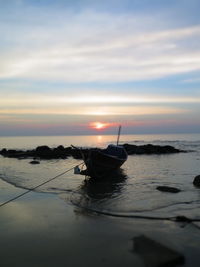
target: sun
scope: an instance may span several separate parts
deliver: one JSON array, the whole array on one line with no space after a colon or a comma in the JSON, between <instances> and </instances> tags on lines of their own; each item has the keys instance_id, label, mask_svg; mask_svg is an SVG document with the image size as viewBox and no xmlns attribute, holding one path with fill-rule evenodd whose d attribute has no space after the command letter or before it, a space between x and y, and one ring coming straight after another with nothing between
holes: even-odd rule
<instances>
[{"instance_id":1,"label":"sun","mask_svg":"<svg viewBox=\"0 0 200 267\"><path fill-rule=\"evenodd\" d=\"M109 125L109 123L96 122L92 122L91 124L90 122L90 127L97 130L102 130L108 127Z\"/></svg>"},{"instance_id":2,"label":"sun","mask_svg":"<svg viewBox=\"0 0 200 267\"><path fill-rule=\"evenodd\" d=\"M105 124L103 123L97 122L95 126L96 129L101 129L105 128Z\"/></svg>"}]
</instances>

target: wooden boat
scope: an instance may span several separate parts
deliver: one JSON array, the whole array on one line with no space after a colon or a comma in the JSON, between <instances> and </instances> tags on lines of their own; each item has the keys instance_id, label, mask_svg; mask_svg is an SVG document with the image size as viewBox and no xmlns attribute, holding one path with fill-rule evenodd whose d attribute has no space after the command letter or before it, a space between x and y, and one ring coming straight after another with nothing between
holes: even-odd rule
<instances>
[{"instance_id":1,"label":"wooden boat","mask_svg":"<svg viewBox=\"0 0 200 267\"><path fill-rule=\"evenodd\" d=\"M107 145L109 146L105 149L91 149L87 158L83 158L87 169L86 170L85 174L88 176L96 178L101 178L106 177L113 173L113 171L115 171L119 169L127 159L128 156L126 151L123 146L115 145Z\"/></svg>"},{"instance_id":2,"label":"wooden boat","mask_svg":"<svg viewBox=\"0 0 200 267\"><path fill-rule=\"evenodd\" d=\"M117 141L116 145L109 144L107 148L103 149L97 148L90 149L86 156L83 150L80 149L80 151L86 167L86 170L84 170L80 171L79 168L75 168L75 174L80 174L92 177L96 179L97 178L106 178L113 177L114 171L116 174L116 172L123 164L127 159L128 155L124 147L119 145L119 139L121 130L121 126L119 126Z\"/></svg>"}]
</instances>

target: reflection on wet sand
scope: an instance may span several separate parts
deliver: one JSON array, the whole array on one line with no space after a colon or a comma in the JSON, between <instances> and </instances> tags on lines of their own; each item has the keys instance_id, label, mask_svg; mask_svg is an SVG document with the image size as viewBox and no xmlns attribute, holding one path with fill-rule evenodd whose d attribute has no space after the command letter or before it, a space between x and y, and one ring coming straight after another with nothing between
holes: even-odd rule
<instances>
[{"instance_id":1,"label":"reflection on wet sand","mask_svg":"<svg viewBox=\"0 0 200 267\"><path fill-rule=\"evenodd\" d=\"M117 170L119 171L114 172L111 176L109 175L108 179L96 180L98 179L92 178L91 178L84 180L77 193L79 193L72 196L71 201L78 209L79 214L80 212L84 214L87 212L92 212L96 211L100 209L105 209L109 206L109 202L113 199L120 196L122 193L123 187L124 187L127 176L122 169Z\"/></svg>"},{"instance_id":2,"label":"reflection on wet sand","mask_svg":"<svg viewBox=\"0 0 200 267\"><path fill-rule=\"evenodd\" d=\"M104 179L100 179L90 178L84 180L78 191L71 196L71 201L74 206L76 206L75 213L87 214L93 212L100 213L110 207L110 201L114 200L112 199L120 197L124 193L122 192L127 176L124 172L123 169L119 169L114 172L108 177Z\"/></svg>"},{"instance_id":3,"label":"reflection on wet sand","mask_svg":"<svg viewBox=\"0 0 200 267\"><path fill-rule=\"evenodd\" d=\"M81 187L81 191L82 195L86 195L88 199L88 196L92 201L92 199L96 200L97 199L106 199L113 198L117 195L119 195L123 187L124 183L127 178L127 176L122 169L120 169L115 172L109 175L109 179L96 180L95 178L91 178L84 180L82 185Z\"/></svg>"}]
</instances>

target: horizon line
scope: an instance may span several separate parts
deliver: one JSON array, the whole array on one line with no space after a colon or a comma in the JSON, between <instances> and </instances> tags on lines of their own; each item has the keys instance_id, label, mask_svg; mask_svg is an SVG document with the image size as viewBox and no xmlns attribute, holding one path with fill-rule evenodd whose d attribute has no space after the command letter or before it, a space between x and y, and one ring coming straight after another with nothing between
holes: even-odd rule
<instances>
[{"instance_id":1,"label":"horizon line","mask_svg":"<svg viewBox=\"0 0 200 267\"><path fill-rule=\"evenodd\" d=\"M0 135L0 139L2 137L55 137L59 136L57 137L80 136L110 136L117 135L116 133L110 134L112 133L107 133L105 134L64 134L66 135L61 134L53 135L54 134L38 135ZM121 136L126 135L196 135L200 134L200 132L172 132L170 133L122 133Z\"/></svg>"}]
</instances>

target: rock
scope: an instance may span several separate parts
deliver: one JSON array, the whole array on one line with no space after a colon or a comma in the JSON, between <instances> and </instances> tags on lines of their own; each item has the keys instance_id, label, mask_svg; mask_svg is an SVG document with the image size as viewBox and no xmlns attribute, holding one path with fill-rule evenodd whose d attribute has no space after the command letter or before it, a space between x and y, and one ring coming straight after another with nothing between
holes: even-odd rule
<instances>
[{"instance_id":1,"label":"rock","mask_svg":"<svg viewBox=\"0 0 200 267\"><path fill-rule=\"evenodd\" d=\"M8 150L4 148L0 153L2 155L5 157L16 158L20 158L26 156L27 156L27 152L28 153L27 151L25 154L24 156L24 151L20 150L8 149L10 150Z\"/></svg>"},{"instance_id":2,"label":"rock","mask_svg":"<svg viewBox=\"0 0 200 267\"><path fill-rule=\"evenodd\" d=\"M52 149L53 154L52 157L55 158L59 158L66 159L69 155L66 151L64 147L61 145L56 148Z\"/></svg>"},{"instance_id":3,"label":"rock","mask_svg":"<svg viewBox=\"0 0 200 267\"><path fill-rule=\"evenodd\" d=\"M7 153L7 149L5 148L1 150L0 153L0 154L5 155Z\"/></svg>"},{"instance_id":4,"label":"rock","mask_svg":"<svg viewBox=\"0 0 200 267\"><path fill-rule=\"evenodd\" d=\"M196 187L200 187L200 175L199 175L195 177L193 183Z\"/></svg>"},{"instance_id":5,"label":"rock","mask_svg":"<svg viewBox=\"0 0 200 267\"><path fill-rule=\"evenodd\" d=\"M64 146L60 145L56 148L60 151L65 151L65 150Z\"/></svg>"},{"instance_id":6,"label":"rock","mask_svg":"<svg viewBox=\"0 0 200 267\"><path fill-rule=\"evenodd\" d=\"M40 162L35 160L34 160L28 163L32 164L40 164Z\"/></svg>"},{"instance_id":7,"label":"rock","mask_svg":"<svg viewBox=\"0 0 200 267\"><path fill-rule=\"evenodd\" d=\"M83 157L86 158L88 157L90 150L90 149L85 148L81 150L77 148L72 148L71 151L71 156L76 159L83 159Z\"/></svg>"},{"instance_id":8,"label":"rock","mask_svg":"<svg viewBox=\"0 0 200 267\"><path fill-rule=\"evenodd\" d=\"M177 193L181 191L180 189L173 187L163 186L159 186L155 188L157 189L157 190L165 192Z\"/></svg>"},{"instance_id":9,"label":"rock","mask_svg":"<svg viewBox=\"0 0 200 267\"><path fill-rule=\"evenodd\" d=\"M43 159L50 159L55 158L54 155L55 154L51 148L48 148L50 147L43 145L45 146L40 146L35 149L35 156L39 157Z\"/></svg>"},{"instance_id":10,"label":"rock","mask_svg":"<svg viewBox=\"0 0 200 267\"><path fill-rule=\"evenodd\" d=\"M167 247L166 246L155 241L143 235L141 235L134 238L133 239L133 252L138 253L140 257L141 257L145 264L145 266L152 267L171 266L175 266L178 264L184 264L185 258L184 260L184 256L180 253L176 251L171 248Z\"/></svg>"},{"instance_id":11,"label":"rock","mask_svg":"<svg viewBox=\"0 0 200 267\"><path fill-rule=\"evenodd\" d=\"M189 223L193 221L191 219L184 216L178 215L180 216L176 216L176 221L179 222L184 222Z\"/></svg>"},{"instance_id":12,"label":"rock","mask_svg":"<svg viewBox=\"0 0 200 267\"><path fill-rule=\"evenodd\" d=\"M162 146L149 144L145 145L138 146L129 144L125 144L123 145L125 149L129 155L136 154L168 154L172 153L187 152L175 148L171 146Z\"/></svg>"},{"instance_id":13,"label":"rock","mask_svg":"<svg viewBox=\"0 0 200 267\"><path fill-rule=\"evenodd\" d=\"M48 146L44 145L45 146L39 146L34 150L38 153L43 153L51 151L51 150Z\"/></svg>"}]
</instances>

